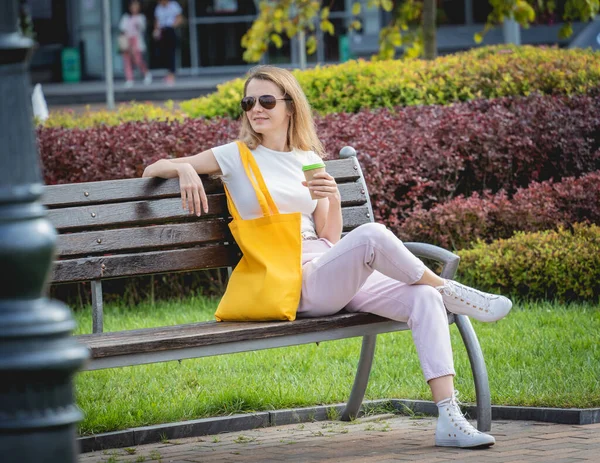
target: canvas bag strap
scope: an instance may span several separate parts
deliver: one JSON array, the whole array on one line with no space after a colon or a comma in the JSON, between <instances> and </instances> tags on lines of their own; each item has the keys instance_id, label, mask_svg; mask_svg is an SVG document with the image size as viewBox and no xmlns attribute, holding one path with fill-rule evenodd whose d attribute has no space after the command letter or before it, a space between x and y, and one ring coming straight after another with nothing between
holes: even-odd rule
<instances>
[{"instance_id":1,"label":"canvas bag strap","mask_svg":"<svg viewBox=\"0 0 600 463\"><path fill-rule=\"evenodd\" d=\"M239 221L237 220L242 220L237 210L229 192L226 185L224 183L224 190L226 195L228 208L231 215L234 220Z\"/></svg>"},{"instance_id":2,"label":"canvas bag strap","mask_svg":"<svg viewBox=\"0 0 600 463\"><path fill-rule=\"evenodd\" d=\"M237 141L243 166L250 181L255 191L256 196L264 216L279 214L279 211L268 190L256 161L247 146L243 142ZM250 170L251 170L253 175L252 176Z\"/></svg>"},{"instance_id":3,"label":"canvas bag strap","mask_svg":"<svg viewBox=\"0 0 600 463\"><path fill-rule=\"evenodd\" d=\"M245 144L241 142L237 142L243 166L248 177L255 191L256 196L264 216L266 216L279 213L278 209L269 193L263 178L254 158ZM229 212L234 220L242 220L229 191L224 183L224 189L226 196ZM249 171L248 163L252 169L254 176ZM260 190L254 178L258 180L259 185L261 185Z\"/></svg>"}]
</instances>

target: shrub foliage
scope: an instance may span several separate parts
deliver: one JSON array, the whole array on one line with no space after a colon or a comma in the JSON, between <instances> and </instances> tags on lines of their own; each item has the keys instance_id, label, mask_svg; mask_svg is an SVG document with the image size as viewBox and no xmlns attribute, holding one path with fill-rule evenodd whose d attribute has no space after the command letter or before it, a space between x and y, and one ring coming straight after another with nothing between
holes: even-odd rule
<instances>
[{"instance_id":1,"label":"shrub foliage","mask_svg":"<svg viewBox=\"0 0 600 463\"><path fill-rule=\"evenodd\" d=\"M575 224L571 227L530 233L518 232L510 239L500 239L489 244L480 241L471 249L458 251L462 261L459 268L459 280L480 289L531 298L541 298L565 300L576 299L586 299L597 300L600 296L600 226Z\"/></svg>"},{"instance_id":2,"label":"shrub foliage","mask_svg":"<svg viewBox=\"0 0 600 463\"><path fill-rule=\"evenodd\" d=\"M73 129L38 127L37 136L46 184L74 183L140 177L147 165L161 158L175 158L191 155L208 148L229 142L237 137L239 123L229 120L219 120L211 121L186 119L182 121L156 121L130 122L114 126L102 126L85 129Z\"/></svg>"},{"instance_id":3,"label":"shrub foliage","mask_svg":"<svg viewBox=\"0 0 600 463\"><path fill-rule=\"evenodd\" d=\"M182 111L175 109L173 102L169 101L163 106L159 106L149 103L130 103L120 104L115 111L103 110L91 110L88 106L83 113L78 113L72 110L64 110L52 111L49 118L42 124L46 127L87 128L102 125L118 125L127 122L136 121L140 122L145 121L157 121L182 120L187 117Z\"/></svg>"},{"instance_id":4,"label":"shrub foliage","mask_svg":"<svg viewBox=\"0 0 600 463\"><path fill-rule=\"evenodd\" d=\"M427 209L461 194L467 196L487 189L494 193L504 188L510 197L520 187L527 187L530 181L559 180L566 176L577 176L600 169L600 94L571 97L547 97L537 96L475 101L448 106L408 107L395 112L387 110L365 111L355 114L333 114L317 119L318 132L332 158L343 145L354 145L364 168L377 218L397 232L405 216L416 207ZM137 177L141 175L145 166L160 158L185 156L236 139L240 123L228 119L204 120L187 119L182 121L148 121L81 129L70 129L39 127L37 132L46 184L69 183Z\"/></svg>"},{"instance_id":5,"label":"shrub foliage","mask_svg":"<svg viewBox=\"0 0 600 463\"><path fill-rule=\"evenodd\" d=\"M333 114L317 119L318 131L331 157L336 157L341 146L352 145L358 150L365 172L377 221L385 223L396 233L434 239L457 239L459 227L469 237L486 237L490 226L505 223L510 230L510 219L497 219L488 226L485 222L494 216L484 208L501 207L520 188L525 188L533 181L560 181L564 177L577 177L600 169L600 94L571 97L545 97L536 95L530 97L481 100L447 106L409 107L394 112L387 110L365 111L355 114ZM236 139L240 123L227 119L187 119L180 121L148 121L81 129L39 127L37 132L46 184L69 183L139 177L148 164L158 159L186 156ZM531 220L531 229L540 229L533 222L545 223L543 213L549 206L544 204L544 189L553 188L556 196L559 186L542 185L518 194L516 202L536 201L541 211L514 217ZM417 229L409 224L402 231L401 226L406 217L418 218L433 226L434 220L424 212L436 206L449 215L455 208L459 218L440 219L438 231L434 230L427 236L417 234ZM486 190L490 192L469 199L464 206L452 203L446 206L440 204L460 195L468 196ZM502 189L507 196L491 197ZM592 199L583 195L580 204ZM460 247L463 243L455 241L453 246ZM505 236L506 232L501 230L498 236Z\"/></svg>"},{"instance_id":6,"label":"shrub foliage","mask_svg":"<svg viewBox=\"0 0 600 463\"><path fill-rule=\"evenodd\" d=\"M533 93L570 95L583 93L600 85L600 53L588 50L547 48L523 46L500 45L473 49L466 52L444 56L432 61L416 60L396 60L372 62L352 61L342 64L294 72L314 109L321 114L344 112L354 112L368 108L393 108L399 106L443 104L482 98L495 98L509 96L526 96ZM181 107L188 116L211 118L221 116L236 118L241 114L239 104L243 90L243 79L237 79L220 85L215 93L181 103Z\"/></svg>"},{"instance_id":7,"label":"shrub foliage","mask_svg":"<svg viewBox=\"0 0 600 463\"><path fill-rule=\"evenodd\" d=\"M559 182L534 182L527 188L519 189L511 199L504 190L494 195L486 192L482 194L475 193L469 198L459 197L435 206L429 210L419 207L412 211L400 227L399 237L407 241L420 241L438 245L447 248L461 249L478 240L489 242L498 238L508 238L516 231L538 231L556 228L561 225L566 226L572 223L581 222L600 224L600 172L593 172L578 178L568 177Z\"/></svg>"},{"instance_id":8,"label":"shrub foliage","mask_svg":"<svg viewBox=\"0 0 600 463\"><path fill-rule=\"evenodd\" d=\"M345 144L354 145L364 168L377 220L386 223L395 233L409 212L418 207L427 209L460 195L468 196L486 190L495 193L503 189L511 197L517 189L527 187L531 181L560 180L564 177L580 175L600 169L600 96L552 97L535 95L527 97L480 100L448 106L409 107L393 112L385 110L363 111L359 113L330 115L318 121L319 134L330 152Z\"/></svg>"}]
</instances>

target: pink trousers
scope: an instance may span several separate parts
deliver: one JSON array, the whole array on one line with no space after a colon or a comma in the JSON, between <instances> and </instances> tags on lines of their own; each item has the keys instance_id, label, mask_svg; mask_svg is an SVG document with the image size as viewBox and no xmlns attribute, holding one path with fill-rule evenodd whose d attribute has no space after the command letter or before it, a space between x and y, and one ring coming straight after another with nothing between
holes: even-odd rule
<instances>
[{"instance_id":1,"label":"pink trousers","mask_svg":"<svg viewBox=\"0 0 600 463\"><path fill-rule=\"evenodd\" d=\"M124 67L125 76L127 81L133 81L133 75L132 60L144 76L147 74L148 70L138 45L136 37L129 37L129 50L122 54Z\"/></svg>"},{"instance_id":2,"label":"pink trousers","mask_svg":"<svg viewBox=\"0 0 600 463\"><path fill-rule=\"evenodd\" d=\"M372 223L359 226L335 245L324 239L303 241L303 273L302 294L297 317L319 317L333 314L345 308L348 312L368 312L397 321L406 322L411 330L426 381L443 376L455 374L449 330L447 313L440 294L435 288L425 285L412 285L423 276L425 265L408 250L400 240L383 225Z\"/></svg>"}]
</instances>

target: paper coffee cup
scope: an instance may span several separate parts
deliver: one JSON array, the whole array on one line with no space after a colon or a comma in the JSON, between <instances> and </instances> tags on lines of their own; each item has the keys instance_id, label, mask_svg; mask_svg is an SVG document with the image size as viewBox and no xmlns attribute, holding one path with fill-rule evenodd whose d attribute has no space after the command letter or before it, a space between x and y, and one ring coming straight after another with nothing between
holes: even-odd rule
<instances>
[{"instance_id":1,"label":"paper coffee cup","mask_svg":"<svg viewBox=\"0 0 600 463\"><path fill-rule=\"evenodd\" d=\"M316 173L323 172L325 171L325 164L321 162L321 163L312 164L303 166L302 170L303 170L305 177L307 182L311 181ZM314 200L318 199L322 199L321 197L317 197L313 195L311 190L311 198Z\"/></svg>"}]
</instances>

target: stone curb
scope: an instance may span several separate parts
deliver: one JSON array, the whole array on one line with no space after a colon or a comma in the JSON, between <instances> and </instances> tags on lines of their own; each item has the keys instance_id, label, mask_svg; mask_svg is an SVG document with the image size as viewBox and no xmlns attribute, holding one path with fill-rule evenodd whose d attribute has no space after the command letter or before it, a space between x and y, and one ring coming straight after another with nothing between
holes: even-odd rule
<instances>
[{"instance_id":1,"label":"stone curb","mask_svg":"<svg viewBox=\"0 0 600 463\"><path fill-rule=\"evenodd\" d=\"M346 404L335 404L328 406L322 406L233 415L224 417L215 417L141 427L77 438L81 453L99 450L120 448L160 442L165 439L177 439L248 430L264 427L338 419ZM508 406L498 406L492 405L492 420L522 420L581 425L600 423L600 408L582 409L547 408ZM360 414L387 413L394 409L401 414L419 414L437 416L437 407L432 401L398 399L384 399L380 400L363 401ZM475 419L477 414L475 406L462 406L469 418Z\"/></svg>"},{"instance_id":2,"label":"stone curb","mask_svg":"<svg viewBox=\"0 0 600 463\"><path fill-rule=\"evenodd\" d=\"M99 450L120 448L160 442L165 439L175 439L217 434L225 432L234 432L266 427L315 421L323 421L331 419L337 419L343 411L345 404L336 404L328 406L318 406L305 408L276 410L272 411L233 415L224 417L215 417L149 426L135 428L77 438L81 453ZM362 409L366 412L370 410L391 410L395 408L391 400L382 400L364 401Z\"/></svg>"},{"instance_id":3,"label":"stone curb","mask_svg":"<svg viewBox=\"0 0 600 463\"><path fill-rule=\"evenodd\" d=\"M547 422L561 424L569 424L582 425L600 423L600 408L581 409L577 408L558 408L536 407L504 406L492 405L492 420L507 420ZM433 402L429 401L398 399L391 399L391 402L399 412L406 414L406 408L410 409L414 413L420 413L426 415L437 415L437 407ZM463 405L462 408L464 413L471 419L476 419L477 416L476 407L472 405Z\"/></svg>"}]
</instances>

